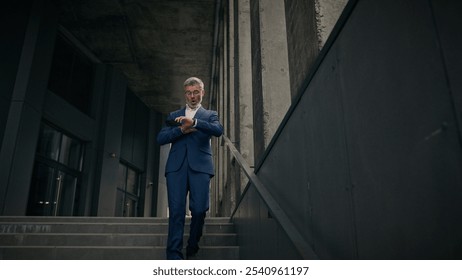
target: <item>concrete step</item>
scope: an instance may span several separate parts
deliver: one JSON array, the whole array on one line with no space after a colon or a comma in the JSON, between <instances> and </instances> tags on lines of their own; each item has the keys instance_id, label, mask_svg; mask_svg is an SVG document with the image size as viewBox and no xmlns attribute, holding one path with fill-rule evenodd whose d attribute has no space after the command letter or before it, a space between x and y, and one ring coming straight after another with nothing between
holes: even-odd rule
<instances>
[{"instance_id":1,"label":"concrete step","mask_svg":"<svg viewBox=\"0 0 462 280\"><path fill-rule=\"evenodd\" d=\"M0 259L9 260L161 260L165 259L165 247L132 246L134 247L124 246L58 246L54 247L50 246L0 246ZM239 259L239 246L201 246L201 247L195 259L200 260L235 260Z\"/></svg>"},{"instance_id":2,"label":"concrete step","mask_svg":"<svg viewBox=\"0 0 462 280\"><path fill-rule=\"evenodd\" d=\"M59 222L70 222L97 223L168 223L168 218L158 217L99 217L91 216L93 217L73 216L0 216L0 223L7 222L14 222L18 223L23 222L31 223L36 222L50 222L54 223ZM206 223L230 223L230 217L206 217ZM190 222L191 217L186 217L186 223Z\"/></svg>"},{"instance_id":3,"label":"concrete step","mask_svg":"<svg viewBox=\"0 0 462 280\"><path fill-rule=\"evenodd\" d=\"M152 233L166 233L168 228L168 223L159 224L147 223L143 224L139 223L116 223L110 224L106 223L102 224L90 223L45 223L23 224L25 223L0 223L0 233L71 233L75 232L82 233L127 233L125 234L134 233L143 233L147 234ZM234 232L234 225L230 223L224 224L218 223L204 224L204 233L230 233ZM189 225L185 225L185 232L188 232Z\"/></svg>"},{"instance_id":4,"label":"concrete step","mask_svg":"<svg viewBox=\"0 0 462 280\"><path fill-rule=\"evenodd\" d=\"M152 222L148 221L128 222L108 222L108 221L99 223L94 221L90 222L86 221L81 221L81 222L71 219L67 222L63 221L28 221L24 220L20 221L0 221L0 233L71 233L75 232L82 233L143 233L147 234L152 233L166 233L168 228L168 222ZM234 225L228 222L224 223L212 221L209 217L204 226L204 233L230 233L234 232ZM185 226L185 230L187 233L189 226L189 221L186 221Z\"/></svg>"},{"instance_id":5,"label":"concrete step","mask_svg":"<svg viewBox=\"0 0 462 280\"><path fill-rule=\"evenodd\" d=\"M78 259L100 260L131 259L164 259L167 239L168 223L167 218L132 218L98 217L14 217L0 216L0 259L35 259L39 260ZM204 229L204 234L199 245L201 249L196 259L239 259L239 248L237 244L237 236L234 231L234 225L226 218L206 218ZM185 244L188 237L190 219L187 217L185 228Z\"/></svg>"},{"instance_id":6,"label":"concrete step","mask_svg":"<svg viewBox=\"0 0 462 280\"><path fill-rule=\"evenodd\" d=\"M105 234L83 233L5 233L1 235L0 246L162 246L166 244L167 240L167 234ZM213 234L204 234L201 239L201 243L206 246L236 246L237 242L237 235L234 233L227 233ZM185 243L189 235L185 233Z\"/></svg>"}]
</instances>

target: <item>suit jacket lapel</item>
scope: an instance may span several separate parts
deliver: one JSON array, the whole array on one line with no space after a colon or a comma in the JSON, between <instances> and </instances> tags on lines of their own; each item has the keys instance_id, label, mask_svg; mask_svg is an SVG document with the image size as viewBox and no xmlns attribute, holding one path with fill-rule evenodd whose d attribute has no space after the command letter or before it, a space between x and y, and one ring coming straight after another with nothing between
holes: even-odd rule
<instances>
[{"instance_id":1,"label":"suit jacket lapel","mask_svg":"<svg viewBox=\"0 0 462 280\"><path fill-rule=\"evenodd\" d=\"M183 108L177 111L176 112L174 115L175 118L181 116L185 116L186 107Z\"/></svg>"},{"instance_id":2,"label":"suit jacket lapel","mask_svg":"<svg viewBox=\"0 0 462 280\"><path fill-rule=\"evenodd\" d=\"M199 119L203 116L206 111L206 109L205 109L201 106L197 111L194 117L198 119Z\"/></svg>"}]
</instances>

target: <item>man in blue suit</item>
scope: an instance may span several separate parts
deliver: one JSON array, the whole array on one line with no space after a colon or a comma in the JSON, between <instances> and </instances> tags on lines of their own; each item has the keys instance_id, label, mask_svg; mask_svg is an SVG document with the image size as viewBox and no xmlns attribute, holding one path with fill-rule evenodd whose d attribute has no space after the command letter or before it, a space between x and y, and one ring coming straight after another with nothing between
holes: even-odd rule
<instances>
[{"instance_id":1,"label":"man in blue suit","mask_svg":"<svg viewBox=\"0 0 462 280\"><path fill-rule=\"evenodd\" d=\"M166 254L168 259L184 259L182 254L187 192L189 192L189 207L192 216L191 220L190 231L186 252L188 258L193 257L199 250L198 243L202 235L202 231L206 214L209 208L209 186L210 180L214 175L211 146L211 136L220 137L223 133L223 128L219 121L217 112L205 109L201 105L204 94L204 83L196 77L190 77L184 83L184 91L186 102L186 107L170 113L167 118L168 125L162 128L158 135L157 140L160 145L171 143L171 147L166 165L165 174L167 181L168 202L169 210L169 228Z\"/></svg>"}]
</instances>

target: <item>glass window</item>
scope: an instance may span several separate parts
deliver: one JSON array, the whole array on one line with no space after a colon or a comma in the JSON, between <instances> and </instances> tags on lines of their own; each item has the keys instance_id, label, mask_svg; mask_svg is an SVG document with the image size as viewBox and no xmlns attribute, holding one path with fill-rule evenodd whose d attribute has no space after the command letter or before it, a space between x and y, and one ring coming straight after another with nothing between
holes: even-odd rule
<instances>
[{"instance_id":1,"label":"glass window","mask_svg":"<svg viewBox=\"0 0 462 280\"><path fill-rule=\"evenodd\" d=\"M57 95L61 97L81 111L89 115L90 113L93 78L93 65L90 60L73 47L62 35L57 35L55 46L48 85L48 89Z\"/></svg>"},{"instance_id":2,"label":"glass window","mask_svg":"<svg viewBox=\"0 0 462 280\"><path fill-rule=\"evenodd\" d=\"M129 168L127 171L127 192L131 194L136 195L138 194L137 175L137 174L134 170Z\"/></svg>"},{"instance_id":3,"label":"glass window","mask_svg":"<svg viewBox=\"0 0 462 280\"><path fill-rule=\"evenodd\" d=\"M55 200L57 215L64 216L72 216L73 214L77 185L77 177L65 173L60 171L57 178L58 180L57 191Z\"/></svg>"},{"instance_id":4,"label":"glass window","mask_svg":"<svg viewBox=\"0 0 462 280\"><path fill-rule=\"evenodd\" d=\"M116 204L116 216L127 217L131 217L139 215L137 211L139 196L139 173L134 169L122 163L119 163L118 175Z\"/></svg>"},{"instance_id":5,"label":"glass window","mask_svg":"<svg viewBox=\"0 0 462 280\"><path fill-rule=\"evenodd\" d=\"M119 164L118 173L117 188L118 188L122 190L126 189L125 188L126 174L127 167L124 165L120 163Z\"/></svg>"},{"instance_id":6,"label":"glass window","mask_svg":"<svg viewBox=\"0 0 462 280\"><path fill-rule=\"evenodd\" d=\"M81 171L81 165L82 161L81 160L81 149L82 149L80 141L69 137L66 135L62 135L61 149L59 158L59 162L73 169Z\"/></svg>"},{"instance_id":7,"label":"glass window","mask_svg":"<svg viewBox=\"0 0 462 280\"><path fill-rule=\"evenodd\" d=\"M49 159L56 161L58 161L59 153L61 138L61 133L52 128L47 125L43 124L41 129L38 147L37 148L37 154Z\"/></svg>"},{"instance_id":8,"label":"glass window","mask_svg":"<svg viewBox=\"0 0 462 280\"><path fill-rule=\"evenodd\" d=\"M130 217L137 216L136 208L137 206L137 200L128 196L126 199L125 206L125 210L124 217Z\"/></svg>"}]
</instances>

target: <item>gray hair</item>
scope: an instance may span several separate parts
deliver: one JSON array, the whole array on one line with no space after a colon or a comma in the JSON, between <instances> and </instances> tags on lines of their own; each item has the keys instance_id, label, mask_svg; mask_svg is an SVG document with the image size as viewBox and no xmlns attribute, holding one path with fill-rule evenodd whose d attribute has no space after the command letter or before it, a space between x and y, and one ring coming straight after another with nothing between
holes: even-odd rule
<instances>
[{"instance_id":1,"label":"gray hair","mask_svg":"<svg viewBox=\"0 0 462 280\"><path fill-rule=\"evenodd\" d=\"M190 86L199 85L202 90L204 89L204 84L201 79L200 79L196 77L191 77L185 80L183 87L184 86L185 88L186 86Z\"/></svg>"}]
</instances>

